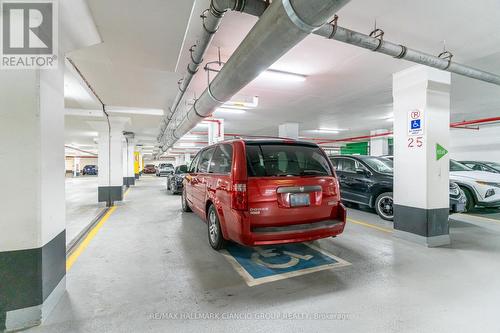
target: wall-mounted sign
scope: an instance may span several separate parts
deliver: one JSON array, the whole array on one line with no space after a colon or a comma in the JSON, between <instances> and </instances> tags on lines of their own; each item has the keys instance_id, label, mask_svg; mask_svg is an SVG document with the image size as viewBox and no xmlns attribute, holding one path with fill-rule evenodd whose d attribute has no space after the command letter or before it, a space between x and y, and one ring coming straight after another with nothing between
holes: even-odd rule
<instances>
[{"instance_id":1,"label":"wall-mounted sign","mask_svg":"<svg viewBox=\"0 0 500 333\"><path fill-rule=\"evenodd\" d=\"M423 111L416 109L414 109L408 112L408 136L422 136L424 132L424 118Z\"/></svg>"},{"instance_id":2,"label":"wall-mounted sign","mask_svg":"<svg viewBox=\"0 0 500 333\"><path fill-rule=\"evenodd\" d=\"M436 147L436 160L438 161L448 153L448 151L443 147L439 144L437 142Z\"/></svg>"}]
</instances>

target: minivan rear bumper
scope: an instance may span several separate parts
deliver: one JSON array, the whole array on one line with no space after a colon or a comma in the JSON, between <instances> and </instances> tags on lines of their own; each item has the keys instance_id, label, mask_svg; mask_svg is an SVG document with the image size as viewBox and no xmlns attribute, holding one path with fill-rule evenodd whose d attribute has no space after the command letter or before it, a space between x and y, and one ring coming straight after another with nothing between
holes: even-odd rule
<instances>
[{"instance_id":1,"label":"minivan rear bumper","mask_svg":"<svg viewBox=\"0 0 500 333\"><path fill-rule=\"evenodd\" d=\"M244 215L240 215L240 228L238 237L236 237L239 243L243 245L250 246L268 245L279 244L294 243L310 241L339 235L343 232L346 222L346 210L344 206L339 203L338 211L338 217L331 219L307 223L283 225L266 227L257 226L253 227L248 224Z\"/></svg>"}]
</instances>

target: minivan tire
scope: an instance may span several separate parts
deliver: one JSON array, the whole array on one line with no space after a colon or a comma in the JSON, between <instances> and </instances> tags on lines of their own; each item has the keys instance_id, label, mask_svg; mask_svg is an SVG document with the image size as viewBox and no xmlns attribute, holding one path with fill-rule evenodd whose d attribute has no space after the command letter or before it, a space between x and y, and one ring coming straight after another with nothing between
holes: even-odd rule
<instances>
[{"instance_id":1,"label":"minivan tire","mask_svg":"<svg viewBox=\"0 0 500 333\"><path fill-rule=\"evenodd\" d=\"M222 232L218 215L215 207L213 204L209 206L207 213L207 223L208 239L211 246L214 250L220 250L225 248L228 242L224 238Z\"/></svg>"},{"instance_id":2,"label":"minivan tire","mask_svg":"<svg viewBox=\"0 0 500 333\"><path fill-rule=\"evenodd\" d=\"M394 214L393 213L393 192L384 192L379 195L376 199L375 204L375 209L377 214L383 219L389 221L393 221ZM387 207L390 206L390 208Z\"/></svg>"},{"instance_id":3,"label":"minivan tire","mask_svg":"<svg viewBox=\"0 0 500 333\"><path fill-rule=\"evenodd\" d=\"M182 192L181 199L182 207L182 211L185 212L192 212L192 210L189 205L187 201L185 190L185 188Z\"/></svg>"},{"instance_id":4,"label":"minivan tire","mask_svg":"<svg viewBox=\"0 0 500 333\"><path fill-rule=\"evenodd\" d=\"M474 196L469 189L464 187L460 187L463 191L465 195L466 199L466 201L465 212L469 212L474 209L475 205L476 205Z\"/></svg>"}]
</instances>

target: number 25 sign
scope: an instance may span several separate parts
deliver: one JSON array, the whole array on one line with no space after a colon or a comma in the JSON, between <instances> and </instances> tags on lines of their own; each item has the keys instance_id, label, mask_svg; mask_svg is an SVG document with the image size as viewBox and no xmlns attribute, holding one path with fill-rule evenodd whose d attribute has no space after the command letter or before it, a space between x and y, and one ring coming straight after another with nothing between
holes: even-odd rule
<instances>
[{"instance_id":1,"label":"number 25 sign","mask_svg":"<svg viewBox=\"0 0 500 333\"><path fill-rule=\"evenodd\" d=\"M408 148L419 148L423 147L423 137L419 136L420 137L409 137L408 140Z\"/></svg>"}]
</instances>

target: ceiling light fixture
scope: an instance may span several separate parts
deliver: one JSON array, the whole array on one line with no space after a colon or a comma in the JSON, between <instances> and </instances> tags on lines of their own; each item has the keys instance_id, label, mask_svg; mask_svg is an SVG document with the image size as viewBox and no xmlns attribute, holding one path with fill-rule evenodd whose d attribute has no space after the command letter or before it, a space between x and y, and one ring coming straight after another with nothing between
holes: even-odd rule
<instances>
[{"instance_id":1,"label":"ceiling light fixture","mask_svg":"<svg viewBox=\"0 0 500 333\"><path fill-rule=\"evenodd\" d=\"M258 96L250 96L239 95L232 97L231 100L230 100L223 104L222 108L231 108L246 109L255 108L258 106L259 98Z\"/></svg>"},{"instance_id":2,"label":"ceiling light fixture","mask_svg":"<svg viewBox=\"0 0 500 333\"><path fill-rule=\"evenodd\" d=\"M259 79L263 79L275 81L286 82L294 82L296 83L305 81L307 77L306 75L295 73L276 70L270 69L268 69L260 74L258 77Z\"/></svg>"},{"instance_id":3,"label":"ceiling light fixture","mask_svg":"<svg viewBox=\"0 0 500 333\"><path fill-rule=\"evenodd\" d=\"M224 113L239 114L243 114L247 112L243 109L231 107L220 107L215 110L215 113Z\"/></svg>"},{"instance_id":4,"label":"ceiling light fixture","mask_svg":"<svg viewBox=\"0 0 500 333\"><path fill-rule=\"evenodd\" d=\"M342 131L348 131L348 129L332 128L324 128L322 127L318 129L317 128L316 132L325 133L333 134L337 134Z\"/></svg>"}]
</instances>

